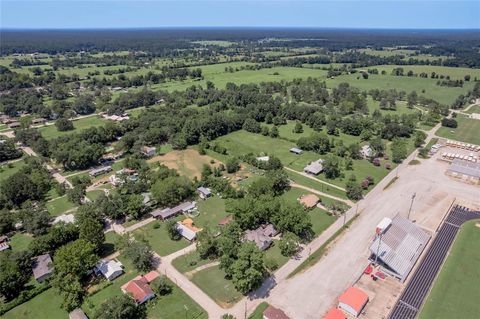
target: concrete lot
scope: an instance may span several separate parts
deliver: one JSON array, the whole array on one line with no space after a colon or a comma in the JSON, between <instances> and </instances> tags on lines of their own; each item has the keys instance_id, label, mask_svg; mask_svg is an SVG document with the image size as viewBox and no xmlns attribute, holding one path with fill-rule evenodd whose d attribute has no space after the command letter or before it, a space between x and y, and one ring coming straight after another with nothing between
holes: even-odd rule
<instances>
[{"instance_id":1,"label":"concrete lot","mask_svg":"<svg viewBox=\"0 0 480 319\"><path fill-rule=\"evenodd\" d=\"M412 194L416 194L410 215L410 219L423 228L431 232L436 230L454 200L460 201L471 206L479 203L480 187L463 183L452 179L444 174L449 164L433 157L429 159L420 159L421 165L407 165L402 167L398 173L399 179L385 190L378 188L368 194L360 206L361 215L348 231L333 245L328 254L318 263L303 273L281 283L271 291L268 302L283 309L291 318L310 319L322 317L331 307L336 305L338 296L347 288L354 284L368 263L369 252L368 248L374 235L375 227L383 217L393 217L397 214L408 217ZM389 298L384 302L378 299L373 304L372 313L377 313L381 310L394 304ZM387 183L393 177L389 176L383 182ZM370 311L367 304L366 313Z\"/></svg>"}]
</instances>

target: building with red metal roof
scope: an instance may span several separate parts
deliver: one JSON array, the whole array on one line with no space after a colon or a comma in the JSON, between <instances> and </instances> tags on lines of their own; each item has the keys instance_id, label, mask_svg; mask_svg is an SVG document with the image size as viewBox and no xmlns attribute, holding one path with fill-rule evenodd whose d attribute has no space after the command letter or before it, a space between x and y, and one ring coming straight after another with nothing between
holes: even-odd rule
<instances>
[{"instance_id":1,"label":"building with red metal roof","mask_svg":"<svg viewBox=\"0 0 480 319\"><path fill-rule=\"evenodd\" d=\"M368 296L365 292L358 288L354 287L350 287L339 297L339 301L338 308L339 308L356 317L360 314L365 306L369 300Z\"/></svg>"}]
</instances>

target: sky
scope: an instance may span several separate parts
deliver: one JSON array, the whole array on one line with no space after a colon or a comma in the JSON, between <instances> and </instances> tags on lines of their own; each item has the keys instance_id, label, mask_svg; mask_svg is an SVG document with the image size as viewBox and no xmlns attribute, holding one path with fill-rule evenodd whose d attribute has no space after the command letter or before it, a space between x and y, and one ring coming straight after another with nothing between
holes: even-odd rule
<instances>
[{"instance_id":1,"label":"sky","mask_svg":"<svg viewBox=\"0 0 480 319\"><path fill-rule=\"evenodd\" d=\"M141 28L164 27L307 27L330 28L382 28L405 29L480 29L480 0L472 1L423 0L419 1L403 0L382 0L372 1L352 0L348 1L322 0L311 1L295 0L266 1L242 0L193 1L141 0L136 1L128 0L58 0L54 1L0 0L0 29L20 28L27 29L64 28Z\"/></svg>"}]
</instances>

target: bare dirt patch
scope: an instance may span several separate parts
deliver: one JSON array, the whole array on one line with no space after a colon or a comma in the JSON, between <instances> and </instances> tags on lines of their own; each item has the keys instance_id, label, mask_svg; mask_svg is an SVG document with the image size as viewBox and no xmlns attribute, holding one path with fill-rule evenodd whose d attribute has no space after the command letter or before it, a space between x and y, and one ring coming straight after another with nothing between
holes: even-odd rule
<instances>
[{"instance_id":1,"label":"bare dirt patch","mask_svg":"<svg viewBox=\"0 0 480 319\"><path fill-rule=\"evenodd\" d=\"M177 170L180 174L192 179L196 177L200 179L203 165L206 164L217 167L222 163L207 155L200 155L197 150L189 149L185 149L187 150L173 151L169 152L163 155L156 156L146 161L149 163L159 162L172 169Z\"/></svg>"}]
</instances>

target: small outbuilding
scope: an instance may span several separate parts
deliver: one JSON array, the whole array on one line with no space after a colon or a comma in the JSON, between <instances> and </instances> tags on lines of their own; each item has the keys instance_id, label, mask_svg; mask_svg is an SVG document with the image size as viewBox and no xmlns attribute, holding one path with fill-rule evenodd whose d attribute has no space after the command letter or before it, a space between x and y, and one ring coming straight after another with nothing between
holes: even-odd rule
<instances>
[{"instance_id":1,"label":"small outbuilding","mask_svg":"<svg viewBox=\"0 0 480 319\"><path fill-rule=\"evenodd\" d=\"M211 196L212 194L209 188L203 187L198 187L197 190L197 192L200 198L204 200Z\"/></svg>"},{"instance_id":2,"label":"small outbuilding","mask_svg":"<svg viewBox=\"0 0 480 319\"><path fill-rule=\"evenodd\" d=\"M290 152L298 155L299 155L303 153L303 150L302 150L298 148L293 148L289 149Z\"/></svg>"},{"instance_id":3,"label":"small outbuilding","mask_svg":"<svg viewBox=\"0 0 480 319\"><path fill-rule=\"evenodd\" d=\"M338 308L342 309L353 316L358 317L368 302L369 298L367 294L362 290L358 288L354 287L349 287L339 298Z\"/></svg>"},{"instance_id":4,"label":"small outbuilding","mask_svg":"<svg viewBox=\"0 0 480 319\"><path fill-rule=\"evenodd\" d=\"M41 283L44 281L53 274L53 263L51 258L49 254L43 254L45 255L40 255L34 258L33 257L33 261L32 268L34 277L37 281L37 282Z\"/></svg>"},{"instance_id":5,"label":"small outbuilding","mask_svg":"<svg viewBox=\"0 0 480 319\"><path fill-rule=\"evenodd\" d=\"M267 309L264 310L263 315L263 319L290 319L282 310L269 305Z\"/></svg>"},{"instance_id":6,"label":"small outbuilding","mask_svg":"<svg viewBox=\"0 0 480 319\"><path fill-rule=\"evenodd\" d=\"M361 155L365 158L368 158L372 156L373 155L373 151L369 145L366 145L362 146L362 147L360 151Z\"/></svg>"},{"instance_id":7,"label":"small outbuilding","mask_svg":"<svg viewBox=\"0 0 480 319\"><path fill-rule=\"evenodd\" d=\"M156 153L156 148L154 147L143 146L140 151L142 155L146 156L147 157L151 157L155 155Z\"/></svg>"},{"instance_id":8,"label":"small outbuilding","mask_svg":"<svg viewBox=\"0 0 480 319\"><path fill-rule=\"evenodd\" d=\"M3 251L9 249L10 247L8 240L8 237L6 236L0 236L0 251Z\"/></svg>"}]
</instances>

